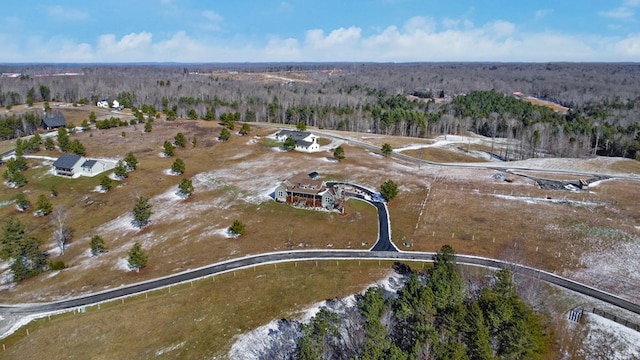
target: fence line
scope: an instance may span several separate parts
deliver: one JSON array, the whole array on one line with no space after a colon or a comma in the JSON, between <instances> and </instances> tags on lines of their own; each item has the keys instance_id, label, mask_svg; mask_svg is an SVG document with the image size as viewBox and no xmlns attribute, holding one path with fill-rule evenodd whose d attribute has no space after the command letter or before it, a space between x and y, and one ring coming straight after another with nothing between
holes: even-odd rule
<instances>
[{"instance_id":1,"label":"fence line","mask_svg":"<svg viewBox=\"0 0 640 360\"><path fill-rule=\"evenodd\" d=\"M638 324L618 316L613 314L597 308L593 308L592 313L603 317L613 321L624 326L634 330L640 332L640 324Z\"/></svg>"}]
</instances>

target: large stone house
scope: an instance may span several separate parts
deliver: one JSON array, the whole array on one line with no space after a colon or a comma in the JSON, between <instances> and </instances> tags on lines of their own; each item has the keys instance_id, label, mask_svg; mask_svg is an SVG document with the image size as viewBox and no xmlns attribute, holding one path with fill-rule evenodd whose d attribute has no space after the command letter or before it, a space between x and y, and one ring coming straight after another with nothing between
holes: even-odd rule
<instances>
[{"instance_id":1,"label":"large stone house","mask_svg":"<svg viewBox=\"0 0 640 360\"><path fill-rule=\"evenodd\" d=\"M301 174L285 180L276 188L274 196L276 201L302 207L323 208L329 210L335 209L340 206L341 190L335 187L329 186L323 181L312 175L317 175L317 173L312 173L308 175Z\"/></svg>"},{"instance_id":2,"label":"large stone house","mask_svg":"<svg viewBox=\"0 0 640 360\"><path fill-rule=\"evenodd\" d=\"M287 130L281 130L275 134L276 141L284 142L288 138L292 138L295 142L295 150L303 152L315 152L320 150L320 147L317 141L319 137L307 131Z\"/></svg>"}]
</instances>

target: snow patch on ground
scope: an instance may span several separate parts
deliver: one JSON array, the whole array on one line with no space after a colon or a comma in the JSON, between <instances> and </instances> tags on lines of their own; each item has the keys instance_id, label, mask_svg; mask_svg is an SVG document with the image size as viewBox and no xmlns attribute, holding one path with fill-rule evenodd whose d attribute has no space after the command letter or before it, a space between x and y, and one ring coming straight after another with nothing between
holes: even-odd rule
<instances>
[{"instance_id":1,"label":"snow patch on ground","mask_svg":"<svg viewBox=\"0 0 640 360\"><path fill-rule=\"evenodd\" d=\"M603 235L596 233L590 235L585 239L594 250L581 256L580 261L584 268L567 275L573 279L602 289L606 289L620 296L635 302L640 301L640 295L637 290L640 286L640 274L637 270L637 262L640 257L640 237L627 233L618 232L608 235ZM611 236L623 238L613 245L605 239Z\"/></svg>"},{"instance_id":2,"label":"snow patch on ground","mask_svg":"<svg viewBox=\"0 0 640 360\"><path fill-rule=\"evenodd\" d=\"M183 348L186 344L186 341L184 341L179 343L168 347L162 348L156 351L155 354L156 356L160 356L166 353L179 349Z\"/></svg>"},{"instance_id":3,"label":"snow patch on ground","mask_svg":"<svg viewBox=\"0 0 640 360\"><path fill-rule=\"evenodd\" d=\"M603 317L594 314L586 313L585 324L589 331L584 342L585 348L578 351L585 353L579 354L586 358L596 359L623 360L640 359L640 333Z\"/></svg>"},{"instance_id":4,"label":"snow patch on ground","mask_svg":"<svg viewBox=\"0 0 640 360\"><path fill-rule=\"evenodd\" d=\"M14 203L14 200L8 200L6 201L0 202L0 208L2 208L10 204Z\"/></svg>"},{"instance_id":5,"label":"snow patch on ground","mask_svg":"<svg viewBox=\"0 0 640 360\"><path fill-rule=\"evenodd\" d=\"M602 205L598 203L585 201L579 201L564 199L532 197L522 196L517 196L498 194L489 194L492 196L507 200L522 201L528 204L550 203L557 204L564 204L582 206L588 206L592 207Z\"/></svg>"},{"instance_id":6,"label":"snow patch on ground","mask_svg":"<svg viewBox=\"0 0 640 360\"><path fill-rule=\"evenodd\" d=\"M119 270L128 272L132 270L131 269L129 266L128 260L125 258L119 258L117 262L115 263L114 268L115 270Z\"/></svg>"},{"instance_id":7,"label":"snow patch on ground","mask_svg":"<svg viewBox=\"0 0 640 360\"><path fill-rule=\"evenodd\" d=\"M230 228L224 228L222 229L217 229L213 231L213 234L226 238L231 239L236 239L240 236L236 234L232 234L229 229Z\"/></svg>"},{"instance_id":8,"label":"snow patch on ground","mask_svg":"<svg viewBox=\"0 0 640 360\"><path fill-rule=\"evenodd\" d=\"M172 171L174 170L169 169L165 169L164 171L163 169L163 174L171 176L178 176L183 174L176 172Z\"/></svg>"},{"instance_id":9,"label":"snow patch on ground","mask_svg":"<svg viewBox=\"0 0 640 360\"><path fill-rule=\"evenodd\" d=\"M264 358L265 351L273 346L274 342L278 342L278 348L294 349L299 332L296 322L308 323L323 307L340 314L345 312L350 308L356 306L356 295L351 295L343 299L325 301L316 303L305 309L297 321L293 322L278 320L274 320L263 326L257 328L247 333L236 336L236 341L233 345L228 355L230 360L250 360L254 359L258 360ZM400 289L406 280L402 275L392 272L386 278L367 287L367 288L377 286L388 292L395 292Z\"/></svg>"},{"instance_id":10,"label":"snow patch on ground","mask_svg":"<svg viewBox=\"0 0 640 360\"><path fill-rule=\"evenodd\" d=\"M107 189L106 191L101 185L99 185L93 188L92 192L103 193L107 193Z\"/></svg>"}]
</instances>

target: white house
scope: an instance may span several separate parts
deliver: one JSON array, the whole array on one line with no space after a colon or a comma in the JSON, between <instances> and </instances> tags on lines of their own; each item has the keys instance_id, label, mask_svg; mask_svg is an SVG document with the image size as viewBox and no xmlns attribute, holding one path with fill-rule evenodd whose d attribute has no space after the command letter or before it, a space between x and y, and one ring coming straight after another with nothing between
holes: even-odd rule
<instances>
[{"instance_id":1,"label":"white house","mask_svg":"<svg viewBox=\"0 0 640 360\"><path fill-rule=\"evenodd\" d=\"M275 134L276 141L284 142L288 138L293 138L295 142L295 151L307 152L309 153L319 151L320 147L317 141L319 137L309 132L293 130L282 130Z\"/></svg>"},{"instance_id":2,"label":"white house","mask_svg":"<svg viewBox=\"0 0 640 360\"><path fill-rule=\"evenodd\" d=\"M81 156L72 154L62 154L52 165L54 168L57 175L70 177L87 176L91 177L113 168L113 166L108 166L105 162L92 159L87 159Z\"/></svg>"},{"instance_id":3,"label":"white house","mask_svg":"<svg viewBox=\"0 0 640 360\"><path fill-rule=\"evenodd\" d=\"M96 105L99 107L105 108L109 108L109 101L105 99L100 99L102 100L98 101Z\"/></svg>"},{"instance_id":4,"label":"white house","mask_svg":"<svg viewBox=\"0 0 640 360\"><path fill-rule=\"evenodd\" d=\"M52 164L55 169L57 175L67 176L72 177L82 174L82 166L86 160L82 156L71 154L65 154L61 156Z\"/></svg>"},{"instance_id":5,"label":"white house","mask_svg":"<svg viewBox=\"0 0 640 360\"><path fill-rule=\"evenodd\" d=\"M117 100L113 100L112 102L112 106L110 107L115 108L116 108L116 109L120 107L120 105L118 101Z\"/></svg>"}]
</instances>

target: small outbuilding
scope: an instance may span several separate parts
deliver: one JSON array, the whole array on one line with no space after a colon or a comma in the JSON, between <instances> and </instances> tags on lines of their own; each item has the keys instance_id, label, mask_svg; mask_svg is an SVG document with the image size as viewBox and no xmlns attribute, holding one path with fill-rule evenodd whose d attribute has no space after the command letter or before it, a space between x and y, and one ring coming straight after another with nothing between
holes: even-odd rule
<instances>
[{"instance_id":1,"label":"small outbuilding","mask_svg":"<svg viewBox=\"0 0 640 360\"><path fill-rule=\"evenodd\" d=\"M93 176L100 173L105 171L107 169L106 168L105 164L100 161L91 159L84 161L84 162L81 167L83 174L84 175L89 176Z\"/></svg>"}]
</instances>

